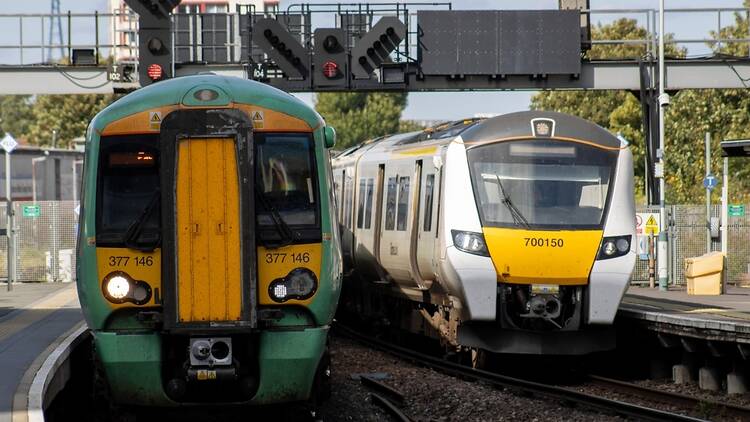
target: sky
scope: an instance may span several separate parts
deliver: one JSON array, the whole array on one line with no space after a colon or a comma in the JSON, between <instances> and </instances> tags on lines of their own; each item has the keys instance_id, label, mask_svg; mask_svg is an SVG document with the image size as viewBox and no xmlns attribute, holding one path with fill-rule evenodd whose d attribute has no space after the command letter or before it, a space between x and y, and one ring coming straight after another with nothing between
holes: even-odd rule
<instances>
[{"instance_id":1,"label":"sky","mask_svg":"<svg viewBox=\"0 0 750 422\"><path fill-rule=\"evenodd\" d=\"M475 92L411 93L402 118L413 120L444 120L459 119L480 113L499 114L528 109L533 91L504 91L500 92ZM665 31L675 34L676 39L701 39L707 37L708 33L717 26L717 13L681 13L673 12L666 15ZM3 17L4 14L27 13L49 13L50 0L26 0L22 1L0 0L0 24L3 30L0 36L0 45L19 44L18 18ZM452 0L453 10L484 9L557 9L559 0ZM666 9L723 8L742 7L742 0L665 0ZM600 11L615 9L658 9L658 0L590 0L591 8ZM96 10L103 11L107 10L107 0L60 0L62 13L69 10L73 13L92 13ZM73 21L72 30L73 43L93 43L95 31L91 19L82 18ZM24 44L40 43L41 33L39 18L27 20L24 26ZM645 13L609 14L601 12L592 17L593 22L606 23L621 17L635 18L645 22ZM0 48L0 64L18 63L18 52ZM699 55L707 53L706 47L701 43L686 45L690 55ZM721 16L722 26L733 22L732 12L723 12ZM312 105L314 101L314 94L295 94ZM290 4L303 2L299 0L281 0L281 8L286 9ZM99 32L100 37L108 37L107 25L101 25ZM305 3L332 3L336 0L310 0ZM27 52L27 62L35 53L38 61L40 52ZM377 0L381 3L395 1Z\"/></svg>"}]
</instances>

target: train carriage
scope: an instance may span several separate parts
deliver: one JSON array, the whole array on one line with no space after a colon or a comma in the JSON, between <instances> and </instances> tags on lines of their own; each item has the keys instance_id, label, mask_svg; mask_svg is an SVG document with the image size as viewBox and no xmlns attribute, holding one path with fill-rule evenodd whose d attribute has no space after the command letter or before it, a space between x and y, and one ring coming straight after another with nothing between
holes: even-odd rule
<instances>
[{"instance_id":1,"label":"train carriage","mask_svg":"<svg viewBox=\"0 0 750 422\"><path fill-rule=\"evenodd\" d=\"M465 120L414 133L379 138L341 153L333 163L345 263L354 276L346 284L343 305L351 310L415 332L439 337L446 346L504 353L541 354L582 354L614 347L611 325L635 263L633 240L635 235L632 155L626 142L593 123L560 113L528 111L486 119Z\"/></svg>"},{"instance_id":2,"label":"train carriage","mask_svg":"<svg viewBox=\"0 0 750 422\"><path fill-rule=\"evenodd\" d=\"M78 289L84 315L94 337L95 354L114 401L119 404L170 406L206 403L263 404L309 400L324 395L328 376L327 337L340 292L342 266L331 193L332 182L328 150L333 144L334 133L313 110L293 96L255 81L201 74L160 82L116 101L93 119L87 133L78 261Z\"/></svg>"}]
</instances>

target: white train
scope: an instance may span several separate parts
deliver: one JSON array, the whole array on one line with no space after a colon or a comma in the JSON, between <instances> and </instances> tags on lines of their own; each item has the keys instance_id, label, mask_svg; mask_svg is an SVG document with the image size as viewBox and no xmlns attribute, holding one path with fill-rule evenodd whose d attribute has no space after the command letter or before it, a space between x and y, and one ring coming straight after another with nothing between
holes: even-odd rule
<instances>
[{"instance_id":1,"label":"white train","mask_svg":"<svg viewBox=\"0 0 750 422\"><path fill-rule=\"evenodd\" d=\"M611 326L635 264L635 216L632 155L627 142L590 122L561 113L526 111L483 120L465 120L417 132L378 138L343 152L332 161L345 264L352 274L344 284L343 308L388 322L405 329L439 338L444 344L460 349L483 350L499 353L548 354L582 354L614 347L614 336Z\"/></svg>"}]
</instances>

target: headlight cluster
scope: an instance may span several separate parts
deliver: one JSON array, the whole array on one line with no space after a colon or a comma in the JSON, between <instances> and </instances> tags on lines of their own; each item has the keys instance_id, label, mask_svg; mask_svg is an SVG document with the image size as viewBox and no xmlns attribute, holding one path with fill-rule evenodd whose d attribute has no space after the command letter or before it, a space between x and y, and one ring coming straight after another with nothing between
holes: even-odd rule
<instances>
[{"instance_id":1,"label":"headlight cluster","mask_svg":"<svg viewBox=\"0 0 750 422\"><path fill-rule=\"evenodd\" d=\"M316 276L311 270L304 268L295 268L286 277L275 279L269 286L269 296L276 302L282 303L291 299L303 300L313 296L317 288L317 280Z\"/></svg>"},{"instance_id":2,"label":"headlight cluster","mask_svg":"<svg viewBox=\"0 0 750 422\"><path fill-rule=\"evenodd\" d=\"M452 230L453 243L456 248L462 251L473 254L483 256L489 256L489 254L483 234L479 233L463 231Z\"/></svg>"},{"instance_id":3,"label":"headlight cluster","mask_svg":"<svg viewBox=\"0 0 750 422\"><path fill-rule=\"evenodd\" d=\"M135 280L126 273L121 271L115 271L104 277L102 284L102 290L105 297L111 302L116 304L120 304L128 302L138 305L146 304L151 299L152 291L150 286L146 282Z\"/></svg>"},{"instance_id":4,"label":"headlight cluster","mask_svg":"<svg viewBox=\"0 0 750 422\"><path fill-rule=\"evenodd\" d=\"M625 255L630 251L631 245L631 235L624 236L604 237L601 244L597 259L600 260L615 258Z\"/></svg>"}]
</instances>

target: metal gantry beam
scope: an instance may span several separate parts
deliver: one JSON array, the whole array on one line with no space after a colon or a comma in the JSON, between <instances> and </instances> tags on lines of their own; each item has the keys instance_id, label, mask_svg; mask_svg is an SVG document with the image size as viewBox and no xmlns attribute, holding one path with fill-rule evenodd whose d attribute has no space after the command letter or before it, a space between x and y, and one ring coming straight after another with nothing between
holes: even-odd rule
<instances>
[{"instance_id":1,"label":"metal gantry beam","mask_svg":"<svg viewBox=\"0 0 750 422\"><path fill-rule=\"evenodd\" d=\"M416 73L409 73L407 83L388 85L387 89L412 92L481 90L485 91L570 89L577 90L619 90L640 91L639 66L636 61L599 61L582 63L580 76L576 78L566 75L550 75L546 77L512 76L494 79L483 76L467 76L462 79L451 79L447 77L430 77L418 78ZM117 90L136 89L134 84L113 84L107 80L107 67L47 66L0 66L0 95L26 94L31 95L56 94L80 94L111 93ZM670 91L689 89L741 89L750 86L750 60L732 59L717 60L666 60L665 90ZM208 72L245 78L252 77L251 68L242 64L192 64L176 66L176 76L183 76ZM290 83L271 80L271 84L292 92L310 92L313 88L305 83ZM356 89L364 90L383 90L383 84L359 82Z\"/></svg>"},{"instance_id":2,"label":"metal gantry beam","mask_svg":"<svg viewBox=\"0 0 750 422\"><path fill-rule=\"evenodd\" d=\"M0 95L34 95L57 94L105 94L114 92L113 84L107 80L107 67L44 66L0 66Z\"/></svg>"}]
</instances>

